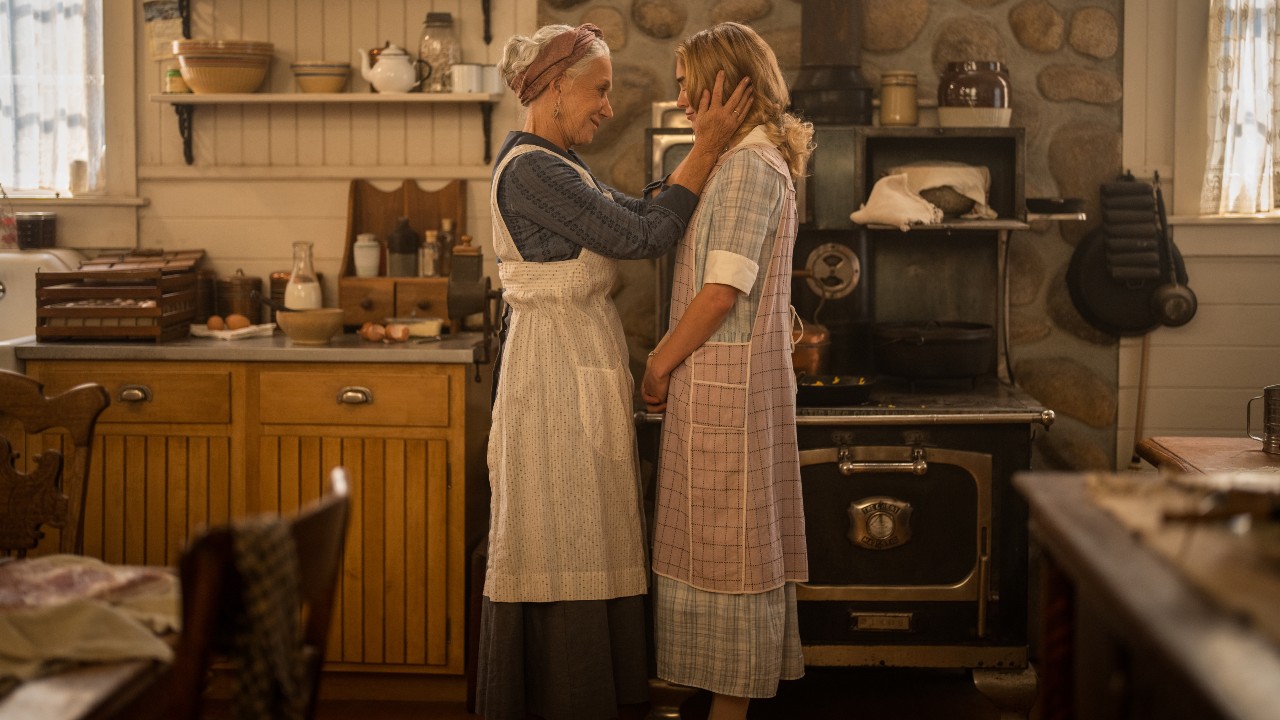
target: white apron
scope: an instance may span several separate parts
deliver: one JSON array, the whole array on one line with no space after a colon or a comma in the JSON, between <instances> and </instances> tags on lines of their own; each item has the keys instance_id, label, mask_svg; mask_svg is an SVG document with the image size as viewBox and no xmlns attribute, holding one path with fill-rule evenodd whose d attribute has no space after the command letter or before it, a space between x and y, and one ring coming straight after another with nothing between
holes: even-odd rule
<instances>
[{"instance_id":1,"label":"white apron","mask_svg":"<svg viewBox=\"0 0 1280 720\"><path fill-rule=\"evenodd\" d=\"M499 180L508 162L527 152L551 152L529 144L513 149L494 172L491 195L494 246L505 300L511 311L492 420L488 451L491 492L489 553L484 595L494 602L535 602L606 599L646 593L647 581L636 444L632 414L633 383L627 363L627 349L620 318L609 295L616 277L616 262L584 249L578 259L555 262L526 262L517 251L496 202ZM574 165L586 183L599 189L588 171Z\"/></svg>"}]
</instances>

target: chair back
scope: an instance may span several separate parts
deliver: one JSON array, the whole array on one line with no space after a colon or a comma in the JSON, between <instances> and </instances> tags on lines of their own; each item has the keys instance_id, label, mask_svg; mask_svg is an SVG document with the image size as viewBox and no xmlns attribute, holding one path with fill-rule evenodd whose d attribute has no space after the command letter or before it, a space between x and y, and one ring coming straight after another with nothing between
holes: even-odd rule
<instances>
[{"instance_id":1,"label":"chair back","mask_svg":"<svg viewBox=\"0 0 1280 720\"><path fill-rule=\"evenodd\" d=\"M25 556L27 551L36 547L44 536L43 525L61 528L59 552L76 554L82 552L84 507L95 426L99 416L111 401L104 387L92 383L82 384L53 397L45 396L41 383L23 374L0 370L0 498L6 501L0 503L0 555ZM70 445L62 451L47 449L36 458L29 474L20 472L15 466L15 456L31 445L24 436L61 428L69 434ZM22 437L4 435L8 429L21 429Z\"/></svg>"},{"instance_id":2,"label":"chair back","mask_svg":"<svg viewBox=\"0 0 1280 720\"><path fill-rule=\"evenodd\" d=\"M211 529L194 539L185 551L180 562L183 610L183 626L176 650L171 676L168 718L197 718L201 715L206 679L219 645L236 613L243 607L240 576L236 568L232 527L224 526ZM331 471L327 495L285 520L297 551L302 652L310 692L303 717L313 717L343 551L350 504L346 469L339 467Z\"/></svg>"}]
</instances>

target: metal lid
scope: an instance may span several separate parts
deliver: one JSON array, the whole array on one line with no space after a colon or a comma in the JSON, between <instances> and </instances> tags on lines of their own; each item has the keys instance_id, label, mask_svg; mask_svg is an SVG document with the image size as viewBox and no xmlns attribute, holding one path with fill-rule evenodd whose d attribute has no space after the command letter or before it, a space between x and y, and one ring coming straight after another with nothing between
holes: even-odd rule
<instances>
[{"instance_id":1,"label":"metal lid","mask_svg":"<svg viewBox=\"0 0 1280 720\"><path fill-rule=\"evenodd\" d=\"M453 22L451 13L447 12L429 12L426 16L426 26L452 26Z\"/></svg>"},{"instance_id":2,"label":"metal lid","mask_svg":"<svg viewBox=\"0 0 1280 720\"><path fill-rule=\"evenodd\" d=\"M891 70L882 72L881 81L882 85L906 85L913 86L917 85L917 76L915 72L904 70Z\"/></svg>"}]
</instances>

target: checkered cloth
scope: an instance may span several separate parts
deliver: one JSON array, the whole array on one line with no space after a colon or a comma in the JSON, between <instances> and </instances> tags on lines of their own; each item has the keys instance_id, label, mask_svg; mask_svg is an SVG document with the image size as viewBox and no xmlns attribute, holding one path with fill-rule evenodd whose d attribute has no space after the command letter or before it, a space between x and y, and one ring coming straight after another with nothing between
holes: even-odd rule
<instances>
[{"instance_id":1,"label":"checkered cloth","mask_svg":"<svg viewBox=\"0 0 1280 720\"><path fill-rule=\"evenodd\" d=\"M300 603L297 551L286 523L276 518L261 518L238 523L232 526L235 560L242 582L243 612L232 619L231 656L239 662L234 697L235 717L242 720L293 720L303 718L310 691L302 649L298 616Z\"/></svg>"}]
</instances>

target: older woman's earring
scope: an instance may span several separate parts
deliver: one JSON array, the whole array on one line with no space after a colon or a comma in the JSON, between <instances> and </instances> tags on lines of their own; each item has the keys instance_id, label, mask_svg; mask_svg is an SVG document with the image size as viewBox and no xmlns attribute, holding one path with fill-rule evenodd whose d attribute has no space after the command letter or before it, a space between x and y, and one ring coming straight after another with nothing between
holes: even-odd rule
<instances>
[{"instance_id":1,"label":"older woman's earring","mask_svg":"<svg viewBox=\"0 0 1280 720\"><path fill-rule=\"evenodd\" d=\"M558 118L561 113L561 97L563 96L558 96L552 114L552 118Z\"/></svg>"}]
</instances>

